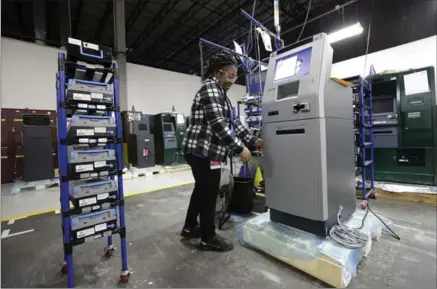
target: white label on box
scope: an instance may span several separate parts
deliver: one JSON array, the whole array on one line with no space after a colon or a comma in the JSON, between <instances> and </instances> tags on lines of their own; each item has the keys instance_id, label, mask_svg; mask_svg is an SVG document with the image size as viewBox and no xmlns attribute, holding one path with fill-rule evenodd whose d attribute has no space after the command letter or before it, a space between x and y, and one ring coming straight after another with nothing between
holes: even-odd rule
<instances>
[{"instance_id":1,"label":"white label on box","mask_svg":"<svg viewBox=\"0 0 437 289\"><path fill-rule=\"evenodd\" d=\"M88 164L86 165L76 165L75 170L76 168L76 172L82 172L93 171L94 168L92 164Z\"/></svg>"},{"instance_id":2,"label":"white label on box","mask_svg":"<svg viewBox=\"0 0 437 289\"><path fill-rule=\"evenodd\" d=\"M87 138L79 138L79 143L88 143L89 141L89 139Z\"/></svg>"},{"instance_id":3,"label":"white label on box","mask_svg":"<svg viewBox=\"0 0 437 289\"><path fill-rule=\"evenodd\" d=\"M88 105L87 104L79 103L78 106L78 108L86 108L84 109L88 108Z\"/></svg>"},{"instance_id":4,"label":"white label on box","mask_svg":"<svg viewBox=\"0 0 437 289\"><path fill-rule=\"evenodd\" d=\"M106 143L107 142L107 138L98 138L98 142L101 143Z\"/></svg>"},{"instance_id":5,"label":"white label on box","mask_svg":"<svg viewBox=\"0 0 437 289\"><path fill-rule=\"evenodd\" d=\"M109 196L109 194L108 193L105 193L97 195L97 199L99 200L103 200L108 198Z\"/></svg>"},{"instance_id":6,"label":"white label on box","mask_svg":"<svg viewBox=\"0 0 437 289\"><path fill-rule=\"evenodd\" d=\"M106 106L102 105L97 105L97 109L100 110L105 110L106 108Z\"/></svg>"},{"instance_id":7,"label":"white label on box","mask_svg":"<svg viewBox=\"0 0 437 289\"><path fill-rule=\"evenodd\" d=\"M94 129L95 133L106 133L106 127L95 127Z\"/></svg>"},{"instance_id":8,"label":"white label on box","mask_svg":"<svg viewBox=\"0 0 437 289\"><path fill-rule=\"evenodd\" d=\"M96 210L100 209L100 205L94 205L96 206L92 206L92 210Z\"/></svg>"},{"instance_id":9,"label":"white label on box","mask_svg":"<svg viewBox=\"0 0 437 289\"><path fill-rule=\"evenodd\" d=\"M93 198L88 198L80 200L79 201L79 205L80 207L85 206L92 205L97 203L97 201L95 197L91 197Z\"/></svg>"},{"instance_id":10,"label":"white label on box","mask_svg":"<svg viewBox=\"0 0 437 289\"><path fill-rule=\"evenodd\" d=\"M91 98L94 99L103 99L103 94L101 93L91 93Z\"/></svg>"},{"instance_id":11,"label":"white label on box","mask_svg":"<svg viewBox=\"0 0 437 289\"><path fill-rule=\"evenodd\" d=\"M93 136L94 134L94 130L92 129L78 129L76 133L77 133L78 136Z\"/></svg>"},{"instance_id":12,"label":"white label on box","mask_svg":"<svg viewBox=\"0 0 437 289\"><path fill-rule=\"evenodd\" d=\"M99 224L95 226L95 231L97 232L102 231L107 229L107 224L105 223L101 224Z\"/></svg>"},{"instance_id":13,"label":"white label on box","mask_svg":"<svg viewBox=\"0 0 437 289\"><path fill-rule=\"evenodd\" d=\"M89 143L93 144L97 142L95 139L91 139L90 138Z\"/></svg>"},{"instance_id":14,"label":"white label on box","mask_svg":"<svg viewBox=\"0 0 437 289\"><path fill-rule=\"evenodd\" d=\"M79 238L83 238L94 234L95 232L94 228L91 228L87 229L79 231L76 234L78 239Z\"/></svg>"},{"instance_id":15,"label":"white label on box","mask_svg":"<svg viewBox=\"0 0 437 289\"><path fill-rule=\"evenodd\" d=\"M89 105L88 108L90 109L94 109L97 107L94 105Z\"/></svg>"},{"instance_id":16,"label":"white label on box","mask_svg":"<svg viewBox=\"0 0 437 289\"><path fill-rule=\"evenodd\" d=\"M106 161L97 161L94 163L94 167L96 168L105 167L107 165Z\"/></svg>"},{"instance_id":17,"label":"white label on box","mask_svg":"<svg viewBox=\"0 0 437 289\"><path fill-rule=\"evenodd\" d=\"M98 177L98 173L93 173L89 174L90 179L92 176L93 178Z\"/></svg>"},{"instance_id":18,"label":"white label on box","mask_svg":"<svg viewBox=\"0 0 437 289\"><path fill-rule=\"evenodd\" d=\"M80 100L91 101L91 95L87 94L77 93L73 93L73 99L76 100Z\"/></svg>"}]
</instances>

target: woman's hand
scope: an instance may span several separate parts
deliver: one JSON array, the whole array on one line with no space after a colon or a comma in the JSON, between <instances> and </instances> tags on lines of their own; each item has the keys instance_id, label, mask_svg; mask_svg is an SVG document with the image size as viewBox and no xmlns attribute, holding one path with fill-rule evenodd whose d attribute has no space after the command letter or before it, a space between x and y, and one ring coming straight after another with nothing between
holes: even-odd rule
<instances>
[{"instance_id":1,"label":"woman's hand","mask_svg":"<svg viewBox=\"0 0 437 289\"><path fill-rule=\"evenodd\" d=\"M255 144L255 148L258 149L263 149L263 145L264 141L260 139L261 140L258 140Z\"/></svg>"},{"instance_id":2,"label":"woman's hand","mask_svg":"<svg viewBox=\"0 0 437 289\"><path fill-rule=\"evenodd\" d=\"M240 161L244 163L246 163L250 161L251 157L251 153L246 146L240 154Z\"/></svg>"}]
</instances>

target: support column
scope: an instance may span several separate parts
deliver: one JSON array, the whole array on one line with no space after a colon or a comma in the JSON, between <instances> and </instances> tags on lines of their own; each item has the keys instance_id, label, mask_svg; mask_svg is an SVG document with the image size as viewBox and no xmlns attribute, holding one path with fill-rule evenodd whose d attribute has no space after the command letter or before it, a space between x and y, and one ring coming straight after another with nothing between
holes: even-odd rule
<instances>
[{"instance_id":1,"label":"support column","mask_svg":"<svg viewBox=\"0 0 437 289\"><path fill-rule=\"evenodd\" d=\"M70 4L70 0L61 0L63 1L59 1L60 15L60 34L61 47L65 47L65 46L68 42L68 38L71 37L71 21ZM34 2L40 2L40 0L34 0Z\"/></svg>"},{"instance_id":2,"label":"support column","mask_svg":"<svg viewBox=\"0 0 437 289\"><path fill-rule=\"evenodd\" d=\"M33 0L34 23L35 38L36 38L35 42L41 45L45 45L46 40L47 36L46 17L46 0Z\"/></svg>"},{"instance_id":3,"label":"support column","mask_svg":"<svg viewBox=\"0 0 437 289\"><path fill-rule=\"evenodd\" d=\"M126 42L125 19L125 0L113 0L114 30L114 38L115 56L117 60L119 71L119 82L120 110L124 111L128 110L127 93L127 70L126 47Z\"/></svg>"}]
</instances>

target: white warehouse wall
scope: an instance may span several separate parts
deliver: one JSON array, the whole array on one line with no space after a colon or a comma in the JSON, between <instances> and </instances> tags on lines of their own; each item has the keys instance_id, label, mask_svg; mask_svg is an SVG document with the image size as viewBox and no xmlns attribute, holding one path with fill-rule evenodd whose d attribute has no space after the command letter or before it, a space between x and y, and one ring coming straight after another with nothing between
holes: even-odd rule
<instances>
[{"instance_id":1,"label":"white warehouse wall","mask_svg":"<svg viewBox=\"0 0 437 289\"><path fill-rule=\"evenodd\" d=\"M57 67L57 55L59 49L2 37L1 74L2 91L1 98L1 107L6 108L56 109L55 78ZM199 77L128 63L127 72L127 96L129 109L134 105L136 110L152 114L171 110L173 104L178 112L189 114L191 102L199 86L200 81ZM234 104L245 95L245 87L236 84L228 93Z\"/></svg>"},{"instance_id":2,"label":"white warehouse wall","mask_svg":"<svg viewBox=\"0 0 437 289\"><path fill-rule=\"evenodd\" d=\"M434 66L437 70L437 35L395 47L369 54L367 57L367 63L364 55L359 57L354 58L333 64L331 76L333 77L343 78L358 75L368 75L370 70L370 65L373 64L377 73L387 70L392 70L399 71L430 66ZM437 72L436 75L436 83L437 85ZM364 67L366 61L366 67Z\"/></svg>"}]
</instances>

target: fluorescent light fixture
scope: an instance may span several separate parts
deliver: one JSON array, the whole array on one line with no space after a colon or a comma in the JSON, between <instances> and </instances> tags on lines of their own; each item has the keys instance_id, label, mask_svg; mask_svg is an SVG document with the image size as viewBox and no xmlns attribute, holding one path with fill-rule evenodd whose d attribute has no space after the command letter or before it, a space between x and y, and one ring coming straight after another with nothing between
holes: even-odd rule
<instances>
[{"instance_id":1,"label":"fluorescent light fixture","mask_svg":"<svg viewBox=\"0 0 437 289\"><path fill-rule=\"evenodd\" d=\"M328 35L328 39L330 43L338 42L339 41L358 35L362 33L364 29L360 23L359 22L353 25L339 30Z\"/></svg>"}]
</instances>

